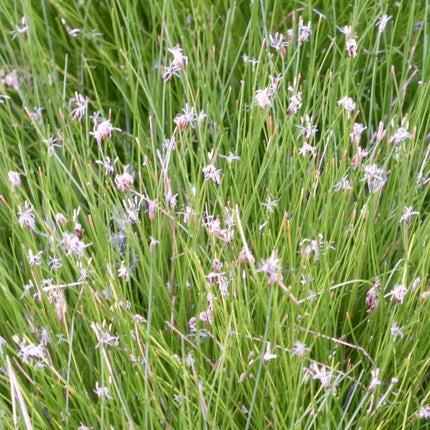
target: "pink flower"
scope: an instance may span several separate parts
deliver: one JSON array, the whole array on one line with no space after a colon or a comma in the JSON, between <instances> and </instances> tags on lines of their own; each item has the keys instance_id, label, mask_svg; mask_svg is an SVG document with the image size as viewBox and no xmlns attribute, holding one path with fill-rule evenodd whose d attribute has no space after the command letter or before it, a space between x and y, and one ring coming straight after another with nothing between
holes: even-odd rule
<instances>
[{"instance_id":1,"label":"pink flower","mask_svg":"<svg viewBox=\"0 0 430 430\"><path fill-rule=\"evenodd\" d=\"M121 175L116 175L115 179L115 183L117 187L120 191L129 191L133 182L133 178L131 174L129 173L128 172L129 165L124 166L124 173Z\"/></svg>"}]
</instances>

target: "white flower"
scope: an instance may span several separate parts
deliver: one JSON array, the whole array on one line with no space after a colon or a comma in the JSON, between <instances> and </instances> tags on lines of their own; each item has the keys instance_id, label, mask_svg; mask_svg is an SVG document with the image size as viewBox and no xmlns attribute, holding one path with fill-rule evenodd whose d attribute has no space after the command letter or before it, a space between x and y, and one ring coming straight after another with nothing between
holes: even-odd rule
<instances>
[{"instance_id":1,"label":"white flower","mask_svg":"<svg viewBox=\"0 0 430 430\"><path fill-rule=\"evenodd\" d=\"M270 97L271 96L270 87L263 89L259 89L256 91L255 100L258 105L263 109L266 109L271 106L271 102Z\"/></svg>"},{"instance_id":2,"label":"white flower","mask_svg":"<svg viewBox=\"0 0 430 430\"><path fill-rule=\"evenodd\" d=\"M380 18L379 18L376 24L374 25L377 27L379 27L379 33L385 32L384 31L388 22L392 17L385 14Z\"/></svg>"},{"instance_id":3,"label":"white flower","mask_svg":"<svg viewBox=\"0 0 430 430\"><path fill-rule=\"evenodd\" d=\"M402 304L403 304L404 300L404 298L407 292L407 288L404 285L400 284L401 285L396 285L391 292L386 295L386 297L388 296L392 296L397 303Z\"/></svg>"},{"instance_id":4,"label":"white flower","mask_svg":"<svg viewBox=\"0 0 430 430\"><path fill-rule=\"evenodd\" d=\"M379 375L380 369L376 367L371 371L372 378L371 382L368 388L368 392L370 392L374 391L377 386L381 384L381 382L379 379Z\"/></svg>"},{"instance_id":5,"label":"white flower","mask_svg":"<svg viewBox=\"0 0 430 430\"><path fill-rule=\"evenodd\" d=\"M21 177L20 179L21 173L13 171L9 171L8 174L9 181L11 182L12 190L13 191L15 187L21 187Z\"/></svg>"},{"instance_id":6,"label":"white flower","mask_svg":"<svg viewBox=\"0 0 430 430\"><path fill-rule=\"evenodd\" d=\"M282 34L277 32L273 35L269 35L270 45L272 47L277 51L278 51L282 48L288 46L288 42L286 42L285 36Z\"/></svg>"},{"instance_id":7,"label":"white flower","mask_svg":"<svg viewBox=\"0 0 430 430\"><path fill-rule=\"evenodd\" d=\"M28 253L27 258L29 262L30 266L36 265L37 266L41 266L42 262L41 261L41 256L43 252L41 251L40 250L37 254L33 254L33 251L30 249Z\"/></svg>"},{"instance_id":8,"label":"white flower","mask_svg":"<svg viewBox=\"0 0 430 430\"><path fill-rule=\"evenodd\" d=\"M407 139L411 139L413 137L412 134L410 134L406 128L401 127L399 128L398 128L392 137L391 136L390 142L392 142L396 145L397 145L402 142L403 142Z\"/></svg>"},{"instance_id":9,"label":"white flower","mask_svg":"<svg viewBox=\"0 0 430 430\"><path fill-rule=\"evenodd\" d=\"M172 65L177 66L181 68L184 68L185 64L188 64L188 57L183 54L183 49L181 48L177 45L176 47L172 48L168 48L168 50L173 56Z\"/></svg>"},{"instance_id":10,"label":"white flower","mask_svg":"<svg viewBox=\"0 0 430 430\"><path fill-rule=\"evenodd\" d=\"M112 175L114 172L114 166L118 160L119 158L117 157L112 163L110 157L107 156L102 159L104 160L96 160L96 164L99 164L103 166L105 170L105 174L108 175Z\"/></svg>"},{"instance_id":11,"label":"white flower","mask_svg":"<svg viewBox=\"0 0 430 430\"><path fill-rule=\"evenodd\" d=\"M129 173L128 172L129 165L124 166L124 173L121 175L116 175L115 179L115 183L117 187L120 191L129 191L131 188L132 183L133 185L133 176Z\"/></svg>"},{"instance_id":12,"label":"white flower","mask_svg":"<svg viewBox=\"0 0 430 430\"><path fill-rule=\"evenodd\" d=\"M351 185L346 174L346 176L343 177L340 182L334 185L333 188L335 192L342 190L344 192L346 192L352 189Z\"/></svg>"},{"instance_id":13,"label":"white flower","mask_svg":"<svg viewBox=\"0 0 430 430\"><path fill-rule=\"evenodd\" d=\"M347 112L347 114L348 120L351 116L351 113L355 110L356 106L356 105L352 98L347 96L346 96L341 99L337 101L337 104L342 106Z\"/></svg>"},{"instance_id":14,"label":"white flower","mask_svg":"<svg viewBox=\"0 0 430 430\"><path fill-rule=\"evenodd\" d=\"M313 125L312 122L312 117L309 117L309 115L305 115L305 118L301 117L301 125L296 125L300 130L298 137L302 136L306 139L308 139L314 135L318 132L318 130L317 126Z\"/></svg>"},{"instance_id":15,"label":"white flower","mask_svg":"<svg viewBox=\"0 0 430 430\"><path fill-rule=\"evenodd\" d=\"M347 40L352 38L352 27L347 25L340 30L340 31L345 34L345 36Z\"/></svg>"},{"instance_id":16,"label":"white flower","mask_svg":"<svg viewBox=\"0 0 430 430\"><path fill-rule=\"evenodd\" d=\"M112 135L112 131L116 130L119 131L120 129L113 127L109 120L103 120L100 122L95 124L93 130L94 131L89 133L89 134L94 136L95 137L98 144L99 145L101 145L103 139L106 138L110 138Z\"/></svg>"},{"instance_id":17,"label":"white flower","mask_svg":"<svg viewBox=\"0 0 430 430\"><path fill-rule=\"evenodd\" d=\"M378 143L384 138L386 134L386 130L384 128L384 123L381 121L380 120L378 127L378 131L376 137Z\"/></svg>"},{"instance_id":18,"label":"white flower","mask_svg":"<svg viewBox=\"0 0 430 430\"><path fill-rule=\"evenodd\" d=\"M102 325L92 322L91 327L95 333L98 341L96 348L108 346L114 347L119 345L119 336L112 336L110 332L111 332L112 328L112 323L105 329L106 325L106 321L103 321Z\"/></svg>"},{"instance_id":19,"label":"white flower","mask_svg":"<svg viewBox=\"0 0 430 430\"><path fill-rule=\"evenodd\" d=\"M67 256L71 256L74 252L78 257L78 258L82 258L84 254L84 249L92 244L86 244L81 240L79 238L76 234L72 234L67 232L65 232L61 241L61 245L62 245L65 251Z\"/></svg>"},{"instance_id":20,"label":"white flower","mask_svg":"<svg viewBox=\"0 0 430 430\"><path fill-rule=\"evenodd\" d=\"M294 344L293 348L291 348L291 357L296 356L302 359L303 359L306 357L306 353L310 351L311 351L310 348L307 347L306 344L299 342L301 341L296 341Z\"/></svg>"},{"instance_id":21,"label":"white flower","mask_svg":"<svg viewBox=\"0 0 430 430\"><path fill-rule=\"evenodd\" d=\"M316 148L310 145L306 142L305 141L300 149L299 147L299 154L303 156L307 156L308 154L312 154L314 158L315 157L316 157Z\"/></svg>"},{"instance_id":22,"label":"white flower","mask_svg":"<svg viewBox=\"0 0 430 430\"><path fill-rule=\"evenodd\" d=\"M261 203L261 205L266 207L266 212L272 213L275 211L272 209L277 207L277 200L272 200L270 196L267 196L266 201L265 203Z\"/></svg>"},{"instance_id":23,"label":"white flower","mask_svg":"<svg viewBox=\"0 0 430 430\"><path fill-rule=\"evenodd\" d=\"M74 97L69 100L69 111L71 108L72 103L73 103L77 106L71 111L70 115L74 121L80 121L80 120L84 115L87 109L88 105L88 98L82 95L75 91L74 96Z\"/></svg>"},{"instance_id":24,"label":"white flower","mask_svg":"<svg viewBox=\"0 0 430 430\"><path fill-rule=\"evenodd\" d=\"M382 190L383 186L385 185L387 181L388 174L384 169L380 168L375 164L372 164L364 166L364 176L362 181L366 181L370 189L374 194Z\"/></svg>"},{"instance_id":25,"label":"white flower","mask_svg":"<svg viewBox=\"0 0 430 430\"><path fill-rule=\"evenodd\" d=\"M22 357L23 363L32 362L34 358L44 359L46 350L43 344L36 345L32 343L27 344L27 341L24 337L21 342L18 337L19 336L15 335L11 338L19 345L20 350L17 356Z\"/></svg>"},{"instance_id":26,"label":"white flower","mask_svg":"<svg viewBox=\"0 0 430 430\"><path fill-rule=\"evenodd\" d=\"M282 275L279 274L281 268L279 264L281 259L278 256L278 252L276 249L267 260L261 259L260 267L257 270L257 272L263 272L269 279L269 284L278 283L282 279Z\"/></svg>"},{"instance_id":27,"label":"white flower","mask_svg":"<svg viewBox=\"0 0 430 430\"><path fill-rule=\"evenodd\" d=\"M307 25L303 25L303 19L300 15L299 22L299 33L298 40L299 44L301 44L309 40L309 36L312 34L311 27L311 23L309 20Z\"/></svg>"},{"instance_id":28,"label":"white flower","mask_svg":"<svg viewBox=\"0 0 430 430\"><path fill-rule=\"evenodd\" d=\"M124 263L123 261L121 265L121 266L118 270L118 276L119 278L123 278L124 281L128 281L129 279L129 272L127 268Z\"/></svg>"},{"instance_id":29,"label":"white flower","mask_svg":"<svg viewBox=\"0 0 430 430\"><path fill-rule=\"evenodd\" d=\"M220 184L222 170L220 169L216 169L216 167L211 163L203 168L202 171L203 172L205 181L210 180L214 181L216 184Z\"/></svg>"},{"instance_id":30,"label":"white flower","mask_svg":"<svg viewBox=\"0 0 430 430\"><path fill-rule=\"evenodd\" d=\"M298 112L302 105L302 93L299 91L296 93L293 87L289 85L288 89L291 93L291 95L289 101L289 106L287 111L287 115L290 115Z\"/></svg>"},{"instance_id":31,"label":"white flower","mask_svg":"<svg viewBox=\"0 0 430 430\"><path fill-rule=\"evenodd\" d=\"M347 53L349 57L353 58L357 57L357 43L355 39L348 39L346 43L346 47Z\"/></svg>"},{"instance_id":32,"label":"white flower","mask_svg":"<svg viewBox=\"0 0 430 430\"><path fill-rule=\"evenodd\" d=\"M234 160L240 161L241 157L239 156L234 155L231 151L228 156L222 155L220 153L219 157L227 160L228 167L230 168Z\"/></svg>"},{"instance_id":33,"label":"white flower","mask_svg":"<svg viewBox=\"0 0 430 430\"><path fill-rule=\"evenodd\" d=\"M404 207L402 216L400 220L400 222L404 222L405 224L409 224L412 216L415 215L419 215L420 213L416 211L413 211L413 207L411 206L406 206L408 207Z\"/></svg>"},{"instance_id":34,"label":"white flower","mask_svg":"<svg viewBox=\"0 0 430 430\"><path fill-rule=\"evenodd\" d=\"M357 146L359 145L361 134L365 131L367 127L360 123L354 123L353 126L353 132L350 134L351 142Z\"/></svg>"},{"instance_id":35,"label":"white flower","mask_svg":"<svg viewBox=\"0 0 430 430\"><path fill-rule=\"evenodd\" d=\"M21 23L22 27L16 26L16 30L12 31L11 34L13 35L12 40L14 40L18 35L19 34L26 34L29 28L26 22L26 18L24 15L21 20Z\"/></svg>"},{"instance_id":36,"label":"white flower","mask_svg":"<svg viewBox=\"0 0 430 430\"><path fill-rule=\"evenodd\" d=\"M419 410L416 414L417 417L420 418L425 418L426 420L430 419L430 405L426 405L428 406L421 406Z\"/></svg>"},{"instance_id":37,"label":"white flower","mask_svg":"<svg viewBox=\"0 0 430 430\"><path fill-rule=\"evenodd\" d=\"M403 332L404 326L399 327L396 321L393 321L392 326L390 330L394 343L399 335L401 339L402 337L403 339Z\"/></svg>"},{"instance_id":38,"label":"white flower","mask_svg":"<svg viewBox=\"0 0 430 430\"><path fill-rule=\"evenodd\" d=\"M106 397L107 400L111 400L114 398L109 395L109 388L107 387L100 387L98 381L96 383L96 387L94 391L99 398L102 397Z\"/></svg>"},{"instance_id":39,"label":"white flower","mask_svg":"<svg viewBox=\"0 0 430 430\"><path fill-rule=\"evenodd\" d=\"M366 295L366 299L365 301L368 308L368 312L373 311L379 306L378 289L374 286L368 290L368 291Z\"/></svg>"},{"instance_id":40,"label":"white flower","mask_svg":"<svg viewBox=\"0 0 430 430\"><path fill-rule=\"evenodd\" d=\"M33 210L33 209L27 201L25 201L24 208L24 210L21 209L21 206L18 206L19 223L21 227L25 227L30 230L35 231L35 216Z\"/></svg>"},{"instance_id":41,"label":"white flower","mask_svg":"<svg viewBox=\"0 0 430 430\"><path fill-rule=\"evenodd\" d=\"M271 350L271 346L270 342L267 342L266 349L266 351L263 357L263 360L265 363L270 360L278 358L277 357L277 355L272 353Z\"/></svg>"}]
</instances>

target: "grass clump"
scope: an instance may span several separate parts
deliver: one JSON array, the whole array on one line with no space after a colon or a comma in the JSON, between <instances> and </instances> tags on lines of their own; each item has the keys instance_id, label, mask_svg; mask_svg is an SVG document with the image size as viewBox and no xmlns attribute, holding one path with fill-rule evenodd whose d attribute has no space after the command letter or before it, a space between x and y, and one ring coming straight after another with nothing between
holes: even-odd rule
<instances>
[{"instance_id":1,"label":"grass clump","mask_svg":"<svg viewBox=\"0 0 430 430\"><path fill-rule=\"evenodd\" d=\"M68 1L15 2L14 7L0 0L2 31L0 57L0 104L2 163L0 187L0 310L1 336L0 423L3 428L272 428L423 429L430 414L429 390L427 382L429 326L429 115L428 4L418 0L386 5L379 2L289 2L288 9L279 1L196 2Z\"/></svg>"}]
</instances>

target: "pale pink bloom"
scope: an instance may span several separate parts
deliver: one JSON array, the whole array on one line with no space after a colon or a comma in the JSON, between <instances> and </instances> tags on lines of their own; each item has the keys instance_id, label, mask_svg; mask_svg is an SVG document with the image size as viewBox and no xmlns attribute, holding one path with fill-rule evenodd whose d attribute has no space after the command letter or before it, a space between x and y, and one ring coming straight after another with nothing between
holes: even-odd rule
<instances>
[{"instance_id":1,"label":"pale pink bloom","mask_svg":"<svg viewBox=\"0 0 430 430\"><path fill-rule=\"evenodd\" d=\"M402 216L400 220L400 222L404 222L405 224L409 224L413 215L419 215L420 213L416 211L413 211L413 207L411 206L406 206L408 207L404 207Z\"/></svg>"},{"instance_id":2,"label":"pale pink bloom","mask_svg":"<svg viewBox=\"0 0 430 430\"><path fill-rule=\"evenodd\" d=\"M308 41L309 37L312 33L311 28L311 21L308 21L308 24L306 25L303 24L303 19L300 15L299 22L299 33L298 40L299 44L301 44Z\"/></svg>"},{"instance_id":3,"label":"pale pink bloom","mask_svg":"<svg viewBox=\"0 0 430 430\"><path fill-rule=\"evenodd\" d=\"M173 76L180 77L179 72L181 69L181 67L177 65L171 64L168 66L164 67L163 73L162 76L164 82L168 82Z\"/></svg>"},{"instance_id":4,"label":"pale pink bloom","mask_svg":"<svg viewBox=\"0 0 430 430\"><path fill-rule=\"evenodd\" d=\"M346 176L343 177L340 182L334 185L333 188L335 192L342 190L344 192L346 192L352 189L352 187L346 175Z\"/></svg>"},{"instance_id":5,"label":"pale pink bloom","mask_svg":"<svg viewBox=\"0 0 430 430\"><path fill-rule=\"evenodd\" d=\"M96 348L108 346L115 347L119 345L119 336L112 336L111 333L112 328L112 324L108 325L106 330L106 321L103 321L102 325L92 322L91 327L95 333L98 341Z\"/></svg>"},{"instance_id":6,"label":"pale pink bloom","mask_svg":"<svg viewBox=\"0 0 430 430\"><path fill-rule=\"evenodd\" d=\"M11 32L12 36L13 34L12 40L13 40L20 34L21 34L25 35L27 32L29 27L28 26L26 22L26 18L24 15L21 20L21 27L17 25L15 28L17 29Z\"/></svg>"},{"instance_id":7,"label":"pale pink bloom","mask_svg":"<svg viewBox=\"0 0 430 430\"><path fill-rule=\"evenodd\" d=\"M117 187L120 191L129 191L131 188L132 183L133 185L133 177L128 171L129 165L124 166L124 173L121 175L116 175L115 179L115 183Z\"/></svg>"},{"instance_id":8,"label":"pale pink bloom","mask_svg":"<svg viewBox=\"0 0 430 430\"><path fill-rule=\"evenodd\" d=\"M281 268L279 264L281 259L278 256L278 252L276 249L267 260L261 259L260 267L257 270L257 272L263 272L269 279L269 283L277 283L280 279L279 273Z\"/></svg>"},{"instance_id":9,"label":"pale pink bloom","mask_svg":"<svg viewBox=\"0 0 430 430\"><path fill-rule=\"evenodd\" d=\"M196 325L197 321L196 317L191 317L189 321L188 322L188 328L190 333L195 333L197 330Z\"/></svg>"},{"instance_id":10,"label":"pale pink bloom","mask_svg":"<svg viewBox=\"0 0 430 430\"><path fill-rule=\"evenodd\" d=\"M203 172L205 181L210 180L214 181L216 184L220 184L222 170L220 169L216 169L216 167L211 163L203 168L202 171Z\"/></svg>"},{"instance_id":11,"label":"pale pink bloom","mask_svg":"<svg viewBox=\"0 0 430 430\"><path fill-rule=\"evenodd\" d=\"M116 163L119 159L117 156L113 162L112 162L110 158L108 157L104 157L103 160L96 160L96 164L100 164L104 167L105 171L105 175L113 175L115 171L114 167Z\"/></svg>"},{"instance_id":12,"label":"pale pink bloom","mask_svg":"<svg viewBox=\"0 0 430 430\"><path fill-rule=\"evenodd\" d=\"M256 91L255 100L258 105L263 109L266 109L271 106L271 102L270 98L271 94L269 86L268 88L263 89L259 89Z\"/></svg>"},{"instance_id":13,"label":"pale pink bloom","mask_svg":"<svg viewBox=\"0 0 430 430\"><path fill-rule=\"evenodd\" d=\"M368 308L368 312L373 311L379 306L378 289L374 286L368 290L368 291L366 295L366 299L365 301Z\"/></svg>"},{"instance_id":14,"label":"pale pink bloom","mask_svg":"<svg viewBox=\"0 0 430 430\"><path fill-rule=\"evenodd\" d=\"M49 259L49 266L51 266L51 271L59 270L62 266L61 259L50 256Z\"/></svg>"},{"instance_id":15,"label":"pale pink bloom","mask_svg":"<svg viewBox=\"0 0 430 430\"><path fill-rule=\"evenodd\" d=\"M250 250L244 246L243 246L241 250L240 255L239 257L243 264L245 264L249 263L253 264L255 263L255 259Z\"/></svg>"},{"instance_id":16,"label":"pale pink bloom","mask_svg":"<svg viewBox=\"0 0 430 430\"><path fill-rule=\"evenodd\" d=\"M220 153L219 157L227 160L228 167L230 168L234 160L240 161L241 157L239 156L234 155L231 151L228 156L222 155Z\"/></svg>"},{"instance_id":17,"label":"pale pink bloom","mask_svg":"<svg viewBox=\"0 0 430 430\"><path fill-rule=\"evenodd\" d=\"M181 68L184 68L185 64L188 64L188 57L183 54L183 49L179 47L179 45L175 46L177 47L172 48L168 48L168 51L173 55L173 59L171 63L172 65L177 66Z\"/></svg>"},{"instance_id":18,"label":"pale pink bloom","mask_svg":"<svg viewBox=\"0 0 430 430\"><path fill-rule=\"evenodd\" d=\"M81 120L81 119L84 115L88 107L88 100L90 100L77 92L75 92L73 98L69 99L69 110L70 110L73 103L77 106L72 110L71 111L70 116L72 116L72 119L77 122Z\"/></svg>"},{"instance_id":19,"label":"pale pink bloom","mask_svg":"<svg viewBox=\"0 0 430 430\"><path fill-rule=\"evenodd\" d=\"M98 381L96 383L96 387L94 390L94 391L99 398L101 397L105 397L108 400L113 400L113 396L112 398L109 394L109 388L107 387L100 387Z\"/></svg>"},{"instance_id":20,"label":"pale pink bloom","mask_svg":"<svg viewBox=\"0 0 430 430\"><path fill-rule=\"evenodd\" d=\"M34 358L43 359L45 358L46 350L45 346L42 344L36 345L31 342L27 344L27 340L24 338L20 342L18 335L12 336L13 340L17 343L20 349L17 356L22 357L23 364L28 362L32 363Z\"/></svg>"},{"instance_id":21,"label":"pale pink bloom","mask_svg":"<svg viewBox=\"0 0 430 430\"><path fill-rule=\"evenodd\" d=\"M312 154L313 157L316 157L316 148L310 145L306 142L305 141L300 149L299 147L299 154L303 156L307 156L308 154Z\"/></svg>"},{"instance_id":22,"label":"pale pink bloom","mask_svg":"<svg viewBox=\"0 0 430 430\"><path fill-rule=\"evenodd\" d=\"M299 91L296 93L293 87L289 85L288 89L291 93L291 95L289 101L289 106L287 111L287 115L296 114L301 107L302 105L302 93Z\"/></svg>"},{"instance_id":23,"label":"pale pink bloom","mask_svg":"<svg viewBox=\"0 0 430 430\"><path fill-rule=\"evenodd\" d=\"M404 285L400 284L398 285L396 285L391 292L386 295L386 297L388 296L392 296L397 303L402 304L403 304L405 296L407 292L407 288Z\"/></svg>"},{"instance_id":24,"label":"pale pink bloom","mask_svg":"<svg viewBox=\"0 0 430 430\"><path fill-rule=\"evenodd\" d=\"M280 75L274 76L270 75L269 77L271 81L270 85L269 86L269 94L273 94L274 92L278 92L280 83L281 83L282 79L282 74L278 74Z\"/></svg>"},{"instance_id":25,"label":"pale pink bloom","mask_svg":"<svg viewBox=\"0 0 430 430\"><path fill-rule=\"evenodd\" d=\"M33 210L33 209L27 201L25 201L24 208L24 210L21 209L21 206L18 206L18 209L19 223L21 227L25 227L30 230L35 231L35 221L36 223L35 216Z\"/></svg>"},{"instance_id":26,"label":"pale pink bloom","mask_svg":"<svg viewBox=\"0 0 430 430\"><path fill-rule=\"evenodd\" d=\"M210 309L206 309L208 310L203 311L199 314L199 318L205 325L212 326L213 321L212 318L212 312Z\"/></svg>"},{"instance_id":27,"label":"pale pink bloom","mask_svg":"<svg viewBox=\"0 0 430 430\"><path fill-rule=\"evenodd\" d=\"M150 237L149 251L152 253L156 245L160 243L160 242L151 236Z\"/></svg>"},{"instance_id":28,"label":"pale pink bloom","mask_svg":"<svg viewBox=\"0 0 430 430\"><path fill-rule=\"evenodd\" d=\"M321 383L325 390L328 390L331 386L331 382L332 374L325 366L321 364L321 369L319 366L317 362L313 361L309 369L307 369L309 373L310 376L315 380L320 380Z\"/></svg>"},{"instance_id":29,"label":"pale pink bloom","mask_svg":"<svg viewBox=\"0 0 430 430\"><path fill-rule=\"evenodd\" d=\"M266 207L266 212L273 213L275 208L277 207L277 200L272 200L270 196L267 196L266 201L265 203L261 203L261 205Z\"/></svg>"},{"instance_id":30,"label":"pale pink bloom","mask_svg":"<svg viewBox=\"0 0 430 430\"><path fill-rule=\"evenodd\" d=\"M346 43L346 47L347 53L349 57L353 58L357 57L357 44L356 40L352 38L353 39L348 39Z\"/></svg>"},{"instance_id":31,"label":"pale pink bloom","mask_svg":"<svg viewBox=\"0 0 430 430\"><path fill-rule=\"evenodd\" d=\"M428 406L421 406L419 410L416 414L417 417L419 418L423 418L427 420L430 419L430 405L426 405Z\"/></svg>"},{"instance_id":32,"label":"pale pink bloom","mask_svg":"<svg viewBox=\"0 0 430 430\"><path fill-rule=\"evenodd\" d=\"M393 17L391 16L389 16L385 14L383 16L379 18L375 26L378 27L379 33L383 33L389 20Z\"/></svg>"},{"instance_id":33,"label":"pale pink bloom","mask_svg":"<svg viewBox=\"0 0 430 430\"><path fill-rule=\"evenodd\" d=\"M37 266L41 266L42 262L41 261L41 256L43 252L41 251L40 251L35 254L34 254L32 250L30 249L27 256L28 261L30 265L31 266L35 265Z\"/></svg>"},{"instance_id":34,"label":"pale pink bloom","mask_svg":"<svg viewBox=\"0 0 430 430\"><path fill-rule=\"evenodd\" d=\"M318 127L312 124L312 119L309 115L305 115L305 117L301 117L301 125L296 125L300 130L298 137L302 136L306 139L308 139L314 135L318 132Z\"/></svg>"},{"instance_id":35,"label":"pale pink bloom","mask_svg":"<svg viewBox=\"0 0 430 430\"><path fill-rule=\"evenodd\" d=\"M411 288L411 292L414 293L418 287L421 282L420 276L419 278L418 276L414 281Z\"/></svg>"},{"instance_id":36,"label":"pale pink bloom","mask_svg":"<svg viewBox=\"0 0 430 430\"><path fill-rule=\"evenodd\" d=\"M394 342L395 342L398 336L400 336L400 338L403 338L403 332L404 326L399 327L396 321L393 321L392 326L390 330L390 332Z\"/></svg>"},{"instance_id":37,"label":"pale pink bloom","mask_svg":"<svg viewBox=\"0 0 430 430\"><path fill-rule=\"evenodd\" d=\"M123 279L124 281L128 281L129 279L129 272L127 268L124 263L123 261L119 269L118 270L118 277Z\"/></svg>"},{"instance_id":38,"label":"pale pink bloom","mask_svg":"<svg viewBox=\"0 0 430 430\"><path fill-rule=\"evenodd\" d=\"M296 356L302 359L305 359L306 355L306 353L312 351L305 344L299 341L296 341L294 344L293 348L291 348L291 357Z\"/></svg>"},{"instance_id":39,"label":"pale pink bloom","mask_svg":"<svg viewBox=\"0 0 430 430\"><path fill-rule=\"evenodd\" d=\"M368 151L358 146L356 154L355 154L351 160L351 163L354 168L356 168L358 167L361 160L368 155Z\"/></svg>"},{"instance_id":40,"label":"pale pink bloom","mask_svg":"<svg viewBox=\"0 0 430 430\"><path fill-rule=\"evenodd\" d=\"M100 145L101 145L103 139L106 138L111 138L113 130L119 131L120 129L113 127L113 126L109 120L104 120L94 125L93 132L88 133L94 136L99 146Z\"/></svg>"},{"instance_id":41,"label":"pale pink bloom","mask_svg":"<svg viewBox=\"0 0 430 430\"><path fill-rule=\"evenodd\" d=\"M380 369L376 367L371 371L372 378L371 382L368 388L368 392L373 392L377 386L381 384L381 382L379 379L379 375Z\"/></svg>"},{"instance_id":42,"label":"pale pink bloom","mask_svg":"<svg viewBox=\"0 0 430 430\"><path fill-rule=\"evenodd\" d=\"M57 213L55 216L55 218L56 222L62 226L62 227L66 227L68 221L66 217L61 213Z\"/></svg>"},{"instance_id":43,"label":"pale pink bloom","mask_svg":"<svg viewBox=\"0 0 430 430\"><path fill-rule=\"evenodd\" d=\"M7 87L11 87L16 91L18 91L19 87L18 76L17 72L14 68L11 73L5 74L4 69L0 69L0 75L2 84Z\"/></svg>"},{"instance_id":44,"label":"pale pink bloom","mask_svg":"<svg viewBox=\"0 0 430 430\"><path fill-rule=\"evenodd\" d=\"M74 252L78 257L78 258L82 258L84 254L84 249L92 244L85 244L76 234L72 234L67 232L65 232L61 241L61 245L62 245L65 251L67 256L71 256Z\"/></svg>"},{"instance_id":45,"label":"pale pink bloom","mask_svg":"<svg viewBox=\"0 0 430 430\"><path fill-rule=\"evenodd\" d=\"M358 147L362 133L366 130L367 127L360 123L354 123L353 126L353 130L351 134L350 133L351 142Z\"/></svg>"},{"instance_id":46,"label":"pale pink bloom","mask_svg":"<svg viewBox=\"0 0 430 430\"><path fill-rule=\"evenodd\" d=\"M277 357L277 355L272 353L271 350L271 346L270 342L267 342L266 349L266 351L264 355L263 356L263 361L266 363L270 360L278 358Z\"/></svg>"},{"instance_id":47,"label":"pale pink bloom","mask_svg":"<svg viewBox=\"0 0 430 430\"><path fill-rule=\"evenodd\" d=\"M388 173L384 169L380 168L375 164L372 164L364 166L364 176L362 181L366 181L371 191L374 193L381 191L383 187L386 183L388 179Z\"/></svg>"},{"instance_id":48,"label":"pale pink bloom","mask_svg":"<svg viewBox=\"0 0 430 430\"><path fill-rule=\"evenodd\" d=\"M269 40L271 48L272 46L276 51L280 51L283 48L287 46L288 46L288 42L286 42L285 36L282 34L277 32L273 35L269 35Z\"/></svg>"},{"instance_id":49,"label":"pale pink bloom","mask_svg":"<svg viewBox=\"0 0 430 430\"><path fill-rule=\"evenodd\" d=\"M13 191L15 187L21 187L21 177L20 179L21 173L13 171L9 171L8 174L9 181L11 182L12 190Z\"/></svg>"},{"instance_id":50,"label":"pale pink bloom","mask_svg":"<svg viewBox=\"0 0 430 430\"><path fill-rule=\"evenodd\" d=\"M356 105L352 98L347 96L346 96L341 99L337 101L337 104L341 106L347 111L347 115L348 119L351 117L351 113L355 110L356 106Z\"/></svg>"},{"instance_id":51,"label":"pale pink bloom","mask_svg":"<svg viewBox=\"0 0 430 430\"><path fill-rule=\"evenodd\" d=\"M402 142L403 142L407 139L411 139L413 137L412 134L410 134L406 128L401 127L399 128L398 128L392 137L391 136L390 142L392 142L396 145L397 145Z\"/></svg>"},{"instance_id":52,"label":"pale pink bloom","mask_svg":"<svg viewBox=\"0 0 430 430\"><path fill-rule=\"evenodd\" d=\"M377 135L376 137L378 144L384 138L386 134L386 130L384 128L384 123L381 121L380 120L378 127Z\"/></svg>"},{"instance_id":53,"label":"pale pink bloom","mask_svg":"<svg viewBox=\"0 0 430 430\"><path fill-rule=\"evenodd\" d=\"M347 25L340 30L340 31L345 34L345 38L348 39L352 38L353 37L352 32L352 27Z\"/></svg>"}]
</instances>

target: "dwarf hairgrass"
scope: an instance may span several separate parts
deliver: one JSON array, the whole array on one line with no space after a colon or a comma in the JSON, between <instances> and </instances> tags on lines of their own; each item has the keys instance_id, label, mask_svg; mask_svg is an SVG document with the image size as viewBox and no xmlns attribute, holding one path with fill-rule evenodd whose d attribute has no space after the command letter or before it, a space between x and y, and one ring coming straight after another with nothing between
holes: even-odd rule
<instances>
[{"instance_id":1,"label":"dwarf hairgrass","mask_svg":"<svg viewBox=\"0 0 430 430\"><path fill-rule=\"evenodd\" d=\"M425 0L403 2L238 0L222 1L43 0L38 2L0 0L1 37L0 62L0 137L2 168L0 172L0 428L101 428L356 429L419 429L430 419L430 387L428 382L430 229L430 84L428 52L430 9Z\"/></svg>"}]
</instances>

